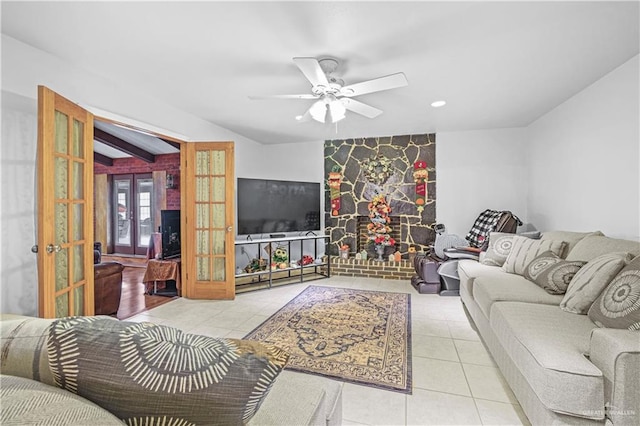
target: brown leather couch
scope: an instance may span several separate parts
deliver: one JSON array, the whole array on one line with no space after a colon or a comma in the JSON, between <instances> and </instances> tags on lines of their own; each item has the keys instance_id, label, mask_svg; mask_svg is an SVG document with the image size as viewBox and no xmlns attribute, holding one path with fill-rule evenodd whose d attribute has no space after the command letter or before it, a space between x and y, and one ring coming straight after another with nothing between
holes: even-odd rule
<instances>
[{"instance_id":1,"label":"brown leather couch","mask_svg":"<svg viewBox=\"0 0 640 426\"><path fill-rule=\"evenodd\" d=\"M119 308L122 289L122 282L123 276L122 272L124 267L121 263L115 262L105 262L94 264L94 288L95 310L95 315L116 315Z\"/></svg>"}]
</instances>

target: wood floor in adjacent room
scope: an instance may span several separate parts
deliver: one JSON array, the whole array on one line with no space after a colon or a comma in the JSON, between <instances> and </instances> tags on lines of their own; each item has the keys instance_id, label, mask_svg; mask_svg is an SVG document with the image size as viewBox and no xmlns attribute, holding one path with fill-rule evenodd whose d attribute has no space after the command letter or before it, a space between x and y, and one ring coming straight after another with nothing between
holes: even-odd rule
<instances>
[{"instance_id":1,"label":"wood floor in adjacent room","mask_svg":"<svg viewBox=\"0 0 640 426\"><path fill-rule=\"evenodd\" d=\"M117 315L118 319L123 320L135 315L166 303L178 297L176 296L172 297L149 295L144 294L145 290L142 281L145 271L145 266L125 266L123 273L122 292L120 306Z\"/></svg>"}]
</instances>

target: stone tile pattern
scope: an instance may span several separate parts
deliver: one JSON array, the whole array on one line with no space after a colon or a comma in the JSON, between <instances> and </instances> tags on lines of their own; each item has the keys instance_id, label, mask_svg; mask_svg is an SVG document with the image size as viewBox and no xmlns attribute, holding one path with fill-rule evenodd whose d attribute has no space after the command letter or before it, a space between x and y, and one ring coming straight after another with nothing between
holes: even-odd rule
<instances>
[{"instance_id":1,"label":"stone tile pattern","mask_svg":"<svg viewBox=\"0 0 640 426\"><path fill-rule=\"evenodd\" d=\"M330 254L337 255L339 245L348 244L353 252L357 246L357 216L368 216L367 205L376 193L384 193L392 209L391 216L400 216L400 240L395 248L389 248L391 254L397 249L405 256L410 245L416 246L418 251L425 250L436 239L432 228L435 223L436 181L435 144L436 134L422 134L381 137L359 138L340 140L326 140L324 146L324 165L326 178L335 165L341 167L343 174L341 188L341 207L339 216L332 217L330 213L330 198L328 186L325 184L325 232L331 236ZM384 182L372 183L366 177L360 166L373 156L382 155L391 160L392 172ZM415 184L413 178L413 164L418 160L426 161L429 178L427 185L427 200L423 213L418 212L415 202ZM370 257L374 257L373 247L368 247Z\"/></svg>"},{"instance_id":2,"label":"stone tile pattern","mask_svg":"<svg viewBox=\"0 0 640 426\"><path fill-rule=\"evenodd\" d=\"M412 263L407 260L401 260L400 262L390 261L380 262L370 259L365 260L352 258L344 259L337 256L331 256L331 274L334 275L358 277L366 277L399 280L409 280L416 273Z\"/></svg>"}]
</instances>

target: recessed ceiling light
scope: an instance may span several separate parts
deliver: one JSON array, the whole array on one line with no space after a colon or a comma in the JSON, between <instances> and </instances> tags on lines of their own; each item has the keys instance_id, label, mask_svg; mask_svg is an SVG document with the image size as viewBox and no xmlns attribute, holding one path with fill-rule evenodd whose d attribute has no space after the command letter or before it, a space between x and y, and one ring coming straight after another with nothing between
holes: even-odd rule
<instances>
[{"instance_id":1,"label":"recessed ceiling light","mask_svg":"<svg viewBox=\"0 0 640 426\"><path fill-rule=\"evenodd\" d=\"M436 108L444 106L446 103L446 101L442 100L438 101L436 101L432 103L431 104L432 107Z\"/></svg>"},{"instance_id":2,"label":"recessed ceiling light","mask_svg":"<svg viewBox=\"0 0 640 426\"><path fill-rule=\"evenodd\" d=\"M294 118L299 121L300 120L302 119L302 115L298 115Z\"/></svg>"}]
</instances>

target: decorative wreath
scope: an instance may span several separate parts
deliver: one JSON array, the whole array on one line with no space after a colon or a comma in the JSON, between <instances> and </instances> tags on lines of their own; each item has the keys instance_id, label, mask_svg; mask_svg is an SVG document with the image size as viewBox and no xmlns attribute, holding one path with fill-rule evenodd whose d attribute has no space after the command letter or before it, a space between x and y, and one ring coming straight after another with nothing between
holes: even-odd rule
<instances>
[{"instance_id":1,"label":"decorative wreath","mask_svg":"<svg viewBox=\"0 0 640 426\"><path fill-rule=\"evenodd\" d=\"M390 159L381 154L377 154L362 162L360 165L366 179L370 182L380 185L384 184L392 174L392 167Z\"/></svg>"}]
</instances>

